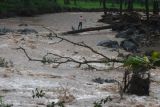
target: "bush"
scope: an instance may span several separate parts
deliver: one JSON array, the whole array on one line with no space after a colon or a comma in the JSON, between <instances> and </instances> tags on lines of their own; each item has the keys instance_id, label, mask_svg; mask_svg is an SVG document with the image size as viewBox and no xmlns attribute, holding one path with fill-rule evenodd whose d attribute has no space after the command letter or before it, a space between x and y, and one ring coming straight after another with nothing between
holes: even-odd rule
<instances>
[{"instance_id":1,"label":"bush","mask_svg":"<svg viewBox=\"0 0 160 107\"><path fill-rule=\"evenodd\" d=\"M11 16L15 15L26 16L31 16L36 14L47 13L52 12L56 12L61 10L61 7L53 0L7 0L3 1L0 1L0 14L6 16L13 15Z\"/></svg>"}]
</instances>

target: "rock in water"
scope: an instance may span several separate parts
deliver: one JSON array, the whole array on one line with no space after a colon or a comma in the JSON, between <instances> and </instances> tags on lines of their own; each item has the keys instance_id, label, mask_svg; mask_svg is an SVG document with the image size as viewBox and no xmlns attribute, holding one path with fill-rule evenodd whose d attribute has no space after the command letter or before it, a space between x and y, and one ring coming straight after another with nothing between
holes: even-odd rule
<instances>
[{"instance_id":1,"label":"rock in water","mask_svg":"<svg viewBox=\"0 0 160 107\"><path fill-rule=\"evenodd\" d=\"M105 83L104 82L104 79L103 79L99 77L100 78L96 78L91 81L101 84Z\"/></svg>"},{"instance_id":2,"label":"rock in water","mask_svg":"<svg viewBox=\"0 0 160 107\"><path fill-rule=\"evenodd\" d=\"M125 50L131 52L138 52L138 45L132 41L130 40L125 40L121 42L120 46Z\"/></svg>"},{"instance_id":3,"label":"rock in water","mask_svg":"<svg viewBox=\"0 0 160 107\"><path fill-rule=\"evenodd\" d=\"M26 29L18 29L17 32L21 34L29 34L33 33L37 34L38 32L36 30L32 29L24 28Z\"/></svg>"},{"instance_id":4,"label":"rock in water","mask_svg":"<svg viewBox=\"0 0 160 107\"><path fill-rule=\"evenodd\" d=\"M0 36L3 35L5 35L5 33L1 33L0 31Z\"/></svg>"},{"instance_id":5,"label":"rock in water","mask_svg":"<svg viewBox=\"0 0 160 107\"><path fill-rule=\"evenodd\" d=\"M98 46L100 46L112 48L118 48L119 46L118 42L117 41L107 40L102 40L104 41L100 41L97 45Z\"/></svg>"},{"instance_id":6,"label":"rock in water","mask_svg":"<svg viewBox=\"0 0 160 107\"><path fill-rule=\"evenodd\" d=\"M96 78L92 80L93 82L101 84L106 83L113 83L118 82L116 80L112 79L103 79L99 77L100 78Z\"/></svg>"},{"instance_id":7,"label":"rock in water","mask_svg":"<svg viewBox=\"0 0 160 107\"><path fill-rule=\"evenodd\" d=\"M4 34L12 32L14 31L10 29L3 27L5 28L0 28L0 35L6 35Z\"/></svg>"},{"instance_id":8,"label":"rock in water","mask_svg":"<svg viewBox=\"0 0 160 107\"><path fill-rule=\"evenodd\" d=\"M22 24L17 25L19 26L28 26L28 24L22 23Z\"/></svg>"}]
</instances>

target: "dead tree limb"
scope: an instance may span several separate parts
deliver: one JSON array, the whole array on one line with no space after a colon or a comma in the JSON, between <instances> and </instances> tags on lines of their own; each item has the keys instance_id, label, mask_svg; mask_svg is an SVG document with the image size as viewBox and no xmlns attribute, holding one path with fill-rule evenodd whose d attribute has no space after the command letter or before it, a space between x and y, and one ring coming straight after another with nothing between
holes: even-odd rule
<instances>
[{"instance_id":1,"label":"dead tree limb","mask_svg":"<svg viewBox=\"0 0 160 107\"><path fill-rule=\"evenodd\" d=\"M91 31L95 31L99 30L97 31L107 29L111 29L112 27L113 26L110 25L106 26L94 27L86 28L78 30L68 31L61 34L67 35L68 34L73 34L87 32Z\"/></svg>"},{"instance_id":2,"label":"dead tree limb","mask_svg":"<svg viewBox=\"0 0 160 107\"><path fill-rule=\"evenodd\" d=\"M79 67L81 67L81 65L86 65L90 68L97 69L89 64L95 63L99 63L106 64L111 62L114 63L123 63L123 60L115 59L108 58L108 57L94 49L83 42L81 42L77 43L69 40L63 37L59 36L52 30L44 26L42 26L46 29L51 33L49 34L50 38L55 38L59 39L59 42L56 43L58 43L64 41L72 44L76 46L79 46L85 48L89 50L95 54L96 54L102 57L105 60L97 60L99 59L93 60L86 60L86 59L84 56L82 60L77 60L70 57L63 56L56 54L52 53L48 53L45 55L40 59L31 58L23 47L15 48L18 50L22 50L30 62L31 61L37 61L41 62L45 64L46 63L50 63L57 64L57 67L61 65L62 64L71 62L79 64ZM52 57L49 57L50 56Z\"/></svg>"},{"instance_id":3,"label":"dead tree limb","mask_svg":"<svg viewBox=\"0 0 160 107\"><path fill-rule=\"evenodd\" d=\"M40 59L31 58L23 47L15 48L18 50L22 50L27 58L28 58L29 61L35 61L44 63L48 63L51 64L49 63L57 64L57 67L61 65L62 64L71 62L79 64L78 68L79 67L81 67L81 65L87 65L88 67L89 68L99 70L94 67L89 64L96 63L106 63L113 62L117 62L121 63L123 61L113 60L108 61L106 60L87 60L84 58L83 57L83 61L79 61L74 59L70 57L67 57L52 53L48 53L45 55ZM48 56L51 55L53 56L49 58Z\"/></svg>"},{"instance_id":4,"label":"dead tree limb","mask_svg":"<svg viewBox=\"0 0 160 107\"><path fill-rule=\"evenodd\" d=\"M44 60L39 59L35 59L30 57L24 48L20 47L15 49L18 50L22 50L27 58L28 58L29 61L40 61L40 62Z\"/></svg>"},{"instance_id":5,"label":"dead tree limb","mask_svg":"<svg viewBox=\"0 0 160 107\"><path fill-rule=\"evenodd\" d=\"M47 29L49 32L52 32L49 34L51 38L52 37L52 38L57 38L60 39L61 43L62 41L65 41L74 45L73 45L80 46L80 47L83 47L90 50L92 52L103 57L103 58L105 58L106 60L110 61L111 59L106 56L105 55L99 52L92 48L93 48L85 44L84 42L77 43L69 40L63 37L58 36L58 34L57 34L54 31L44 26L43 26L44 28ZM114 62L120 62L115 60ZM54 34L54 36L52 34ZM56 42L59 43L59 42ZM112 60L113 60L113 59Z\"/></svg>"}]
</instances>

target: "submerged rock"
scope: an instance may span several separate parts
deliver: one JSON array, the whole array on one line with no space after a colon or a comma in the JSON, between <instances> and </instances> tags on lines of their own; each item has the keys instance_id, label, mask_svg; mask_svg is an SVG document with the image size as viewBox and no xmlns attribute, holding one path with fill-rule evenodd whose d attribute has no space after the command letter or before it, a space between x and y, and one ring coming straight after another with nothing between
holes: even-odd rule
<instances>
[{"instance_id":1,"label":"submerged rock","mask_svg":"<svg viewBox=\"0 0 160 107\"><path fill-rule=\"evenodd\" d=\"M119 46L118 42L117 41L107 40L102 40L104 41L100 41L97 45L98 46L100 46L112 48L118 48Z\"/></svg>"},{"instance_id":2,"label":"submerged rock","mask_svg":"<svg viewBox=\"0 0 160 107\"><path fill-rule=\"evenodd\" d=\"M24 23L20 24L17 26L28 26L28 24Z\"/></svg>"},{"instance_id":3,"label":"submerged rock","mask_svg":"<svg viewBox=\"0 0 160 107\"><path fill-rule=\"evenodd\" d=\"M5 28L0 28L0 35L6 35L4 34L12 32L14 31L10 29L3 27Z\"/></svg>"},{"instance_id":4,"label":"submerged rock","mask_svg":"<svg viewBox=\"0 0 160 107\"><path fill-rule=\"evenodd\" d=\"M34 29L24 28L26 29L18 29L17 32L21 34L29 34L33 33L37 34L38 32Z\"/></svg>"},{"instance_id":5,"label":"submerged rock","mask_svg":"<svg viewBox=\"0 0 160 107\"><path fill-rule=\"evenodd\" d=\"M101 84L106 83L115 83L117 81L113 79L103 79L99 77L100 78L96 78L91 81Z\"/></svg>"}]
</instances>

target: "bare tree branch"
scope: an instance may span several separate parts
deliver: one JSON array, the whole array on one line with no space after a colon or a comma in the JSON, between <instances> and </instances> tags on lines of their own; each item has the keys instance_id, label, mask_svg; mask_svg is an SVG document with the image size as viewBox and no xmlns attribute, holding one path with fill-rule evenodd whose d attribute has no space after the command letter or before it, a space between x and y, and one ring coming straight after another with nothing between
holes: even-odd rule
<instances>
[{"instance_id":1,"label":"bare tree branch","mask_svg":"<svg viewBox=\"0 0 160 107\"><path fill-rule=\"evenodd\" d=\"M79 64L79 67L81 67L81 65L86 65L89 67L87 68L94 69L98 70L98 69L90 65L90 64L95 63L99 63L106 64L104 63L115 62L113 61L121 63L123 61L112 60L108 61L102 60L87 60L84 58L83 57L83 61L79 61L74 59L70 57L66 57L56 54L52 53L48 53L45 55L44 55L42 59L39 59L31 58L23 47L15 48L18 50L22 50L30 62L31 61L36 61L44 63L52 63L57 64L57 67L61 65L62 64L63 64L71 62ZM52 57L50 58L46 58L50 55L52 55Z\"/></svg>"},{"instance_id":2,"label":"bare tree branch","mask_svg":"<svg viewBox=\"0 0 160 107\"><path fill-rule=\"evenodd\" d=\"M89 50L95 54L99 55L104 58L103 59L103 60L98 59L94 60L87 60L84 56L82 60L82 61L74 59L74 58L64 56L57 54L52 53L48 53L45 55L40 59L31 58L23 47L15 48L18 50L22 50L30 62L31 61L37 61L41 62L45 64L46 63L50 63L57 64L57 67L61 65L62 64L63 64L71 62L79 64L79 67L81 67L81 65L86 65L89 67L87 68L93 69L97 69L90 64L94 63L98 63L105 64L112 62L113 63L123 63L123 60L117 59L113 59L109 58L103 54L95 50L91 47L82 42L77 43L69 40L65 38L58 36L58 34L57 34L52 30L44 26L41 26L46 29L50 32L52 33L48 34L53 38L57 38L61 40L55 43L58 43L64 41L65 41L74 45L79 46L85 48ZM54 37L53 35L54 33ZM50 56L52 57L49 57Z\"/></svg>"},{"instance_id":3,"label":"bare tree branch","mask_svg":"<svg viewBox=\"0 0 160 107\"><path fill-rule=\"evenodd\" d=\"M47 29L47 30L55 35L56 36L52 36L52 38L56 38L60 39L60 42L65 41L74 45L86 48L87 49L88 49L94 53L101 56L110 62L112 61L114 62L122 62L118 60L116 61L116 59L111 59L106 56L103 54L97 51L91 47L87 45L83 42L78 43L74 42L62 37L58 36L59 35L52 30L44 26L42 27L46 29Z\"/></svg>"},{"instance_id":4,"label":"bare tree branch","mask_svg":"<svg viewBox=\"0 0 160 107\"><path fill-rule=\"evenodd\" d=\"M20 50L22 50L25 54L29 61L40 61L40 62L44 60L39 59L35 59L30 57L24 48L20 47L15 49Z\"/></svg>"}]
</instances>

